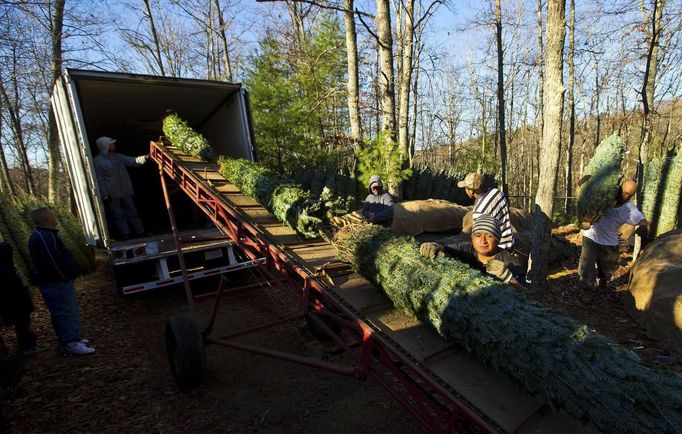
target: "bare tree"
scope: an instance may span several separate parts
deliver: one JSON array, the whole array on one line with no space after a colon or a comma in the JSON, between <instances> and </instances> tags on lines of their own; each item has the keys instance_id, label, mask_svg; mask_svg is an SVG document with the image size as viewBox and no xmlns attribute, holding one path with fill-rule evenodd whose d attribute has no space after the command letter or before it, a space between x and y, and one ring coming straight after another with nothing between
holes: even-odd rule
<instances>
[{"instance_id":1,"label":"bare tree","mask_svg":"<svg viewBox=\"0 0 682 434\"><path fill-rule=\"evenodd\" d=\"M161 55L161 50L159 38L157 32L153 14L150 5L149 0L143 0L145 8L145 17L148 23L150 29L150 33L154 44L152 48L154 53L157 64L159 68L160 75L165 76L164 64Z\"/></svg>"},{"instance_id":2,"label":"bare tree","mask_svg":"<svg viewBox=\"0 0 682 434\"><path fill-rule=\"evenodd\" d=\"M535 200L534 220L534 233L531 254L531 266L529 272L529 276L533 286L540 288L547 286L547 270L551 233L551 219L553 214L557 172L561 148L561 128L563 113L564 86L563 81L563 56L565 33L565 0L548 0L546 55L546 76L544 86L545 95L541 161L538 189Z\"/></svg>"},{"instance_id":3,"label":"bare tree","mask_svg":"<svg viewBox=\"0 0 682 434\"><path fill-rule=\"evenodd\" d=\"M2 107L2 103L0 100L0 191L5 192L12 196L16 194L13 183L11 182L9 168L7 164L2 138L3 114Z\"/></svg>"},{"instance_id":4,"label":"bare tree","mask_svg":"<svg viewBox=\"0 0 682 434\"><path fill-rule=\"evenodd\" d=\"M348 91L348 103L351 132L352 138L358 143L362 142L363 138L363 134L360 113L359 83L357 38L354 15L354 0L344 0L344 12L345 34L347 57L348 79L347 87Z\"/></svg>"},{"instance_id":5,"label":"bare tree","mask_svg":"<svg viewBox=\"0 0 682 434\"><path fill-rule=\"evenodd\" d=\"M402 56L399 56L401 63L399 79L399 85L398 132L398 141L402 154L407 157L410 153L409 140L409 123L410 93L412 81L414 42L414 0L406 0L404 5L405 17L403 29L402 52Z\"/></svg>"},{"instance_id":6,"label":"bare tree","mask_svg":"<svg viewBox=\"0 0 682 434\"><path fill-rule=\"evenodd\" d=\"M656 79L658 68L659 43L661 30L661 21L665 0L653 0L652 10L649 16L644 5L644 0L641 3L647 46L647 51L645 61L645 69L640 92L642 99L643 110L642 131L638 153L637 179L638 183L638 203L641 203L644 174L644 165L648 159L648 155L651 138L651 121L650 117L654 109L654 99Z\"/></svg>"},{"instance_id":7,"label":"bare tree","mask_svg":"<svg viewBox=\"0 0 682 434\"><path fill-rule=\"evenodd\" d=\"M32 169L29 162L21 113L21 108L22 100L20 84L18 77L19 73L18 56L16 49L11 51L12 56L10 60L8 81L2 76L0 76L0 97L10 120L10 127L13 134L14 144L17 154L18 161L23 173L24 191L31 195L35 195L36 189Z\"/></svg>"},{"instance_id":8,"label":"bare tree","mask_svg":"<svg viewBox=\"0 0 682 434\"><path fill-rule=\"evenodd\" d=\"M544 103L543 105L544 97L543 93L544 91L544 68L543 53L544 49L543 38L543 13L542 0L537 0L537 27L538 49L537 63L539 80L538 83L539 103L538 108L539 128L540 132L544 130Z\"/></svg>"},{"instance_id":9,"label":"bare tree","mask_svg":"<svg viewBox=\"0 0 682 434\"><path fill-rule=\"evenodd\" d=\"M569 46L567 59L568 65L568 96L567 94L569 117L568 140L566 163L566 171L565 175L566 183L566 197L564 205L565 212L568 213L569 207L569 198L572 194L573 174L572 169L573 151L575 140L575 98L574 94L575 90L575 0L569 0Z\"/></svg>"},{"instance_id":10,"label":"bare tree","mask_svg":"<svg viewBox=\"0 0 682 434\"><path fill-rule=\"evenodd\" d=\"M59 144L59 138L54 110L50 109L49 114L48 155L48 200L53 203L58 203L61 197L60 192L60 182L61 156ZM62 58L62 33L64 18L64 14L65 0L56 0L53 5L50 16L51 56L50 67L50 87L48 90L50 94L61 73L63 59Z\"/></svg>"},{"instance_id":11,"label":"bare tree","mask_svg":"<svg viewBox=\"0 0 682 434\"><path fill-rule=\"evenodd\" d=\"M506 129L505 122L505 108L504 85L504 69L502 31L502 21L501 0L495 0L495 11L496 21L495 25L496 33L497 57L497 76L498 120L498 142L500 149L501 175L502 189L506 197L508 195L506 167L507 167Z\"/></svg>"},{"instance_id":12,"label":"bare tree","mask_svg":"<svg viewBox=\"0 0 682 434\"><path fill-rule=\"evenodd\" d=\"M377 39L379 55L379 86L382 114L380 131L388 132L394 141L396 137L395 96L394 74L393 61L393 44L390 9L388 0L376 0L376 4L377 10L375 20L377 31Z\"/></svg>"},{"instance_id":13,"label":"bare tree","mask_svg":"<svg viewBox=\"0 0 682 434\"><path fill-rule=\"evenodd\" d=\"M233 81L233 76L232 65L230 57L230 46L228 42L226 30L227 28L226 22L225 22L219 0L214 0L214 4L216 9L218 20L219 29L218 30L223 47L222 54L226 73L226 77L228 81Z\"/></svg>"}]
</instances>

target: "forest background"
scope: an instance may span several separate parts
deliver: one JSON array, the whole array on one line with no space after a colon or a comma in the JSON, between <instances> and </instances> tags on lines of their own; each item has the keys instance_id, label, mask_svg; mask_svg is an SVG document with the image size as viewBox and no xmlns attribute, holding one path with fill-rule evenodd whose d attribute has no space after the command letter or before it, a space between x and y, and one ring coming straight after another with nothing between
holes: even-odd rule
<instances>
[{"instance_id":1,"label":"forest background","mask_svg":"<svg viewBox=\"0 0 682 434\"><path fill-rule=\"evenodd\" d=\"M622 136L628 146L624 166L625 175L643 180L645 164L654 157L671 159L682 135L679 123L682 73L682 3L678 0L596 0L581 2L558 0L493 0L486 2L395 0L226 1L222 0L96 0L0 1L0 185L3 193L44 195L54 202L65 201L69 193L49 98L52 87L64 67L243 82L250 93L259 161L293 178L307 168L330 170L363 180L372 172L382 173L397 194L402 194L400 182L426 170L443 171L456 177L473 170L489 173L511 198L512 204L556 218L572 214L575 185L600 140L614 132Z\"/></svg>"}]
</instances>

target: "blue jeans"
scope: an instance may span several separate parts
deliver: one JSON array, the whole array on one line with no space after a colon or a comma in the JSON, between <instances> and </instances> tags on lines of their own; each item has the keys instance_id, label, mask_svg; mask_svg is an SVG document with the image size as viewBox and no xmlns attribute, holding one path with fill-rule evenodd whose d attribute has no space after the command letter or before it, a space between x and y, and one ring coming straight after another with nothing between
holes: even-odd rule
<instances>
[{"instance_id":1,"label":"blue jeans","mask_svg":"<svg viewBox=\"0 0 682 434\"><path fill-rule=\"evenodd\" d=\"M132 197L122 197L120 198L112 198L105 202L109 210L113 225L120 237L126 237L130 236L131 232L135 235L142 235L145 231L141 220L139 217Z\"/></svg>"},{"instance_id":2,"label":"blue jeans","mask_svg":"<svg viewBox=\"0 0 682 434\"><path fill-rule=\"evenodd\" d=\"M67 282L53 282L45 283L39 286L39 290L50 313L53 327L61 346L62 345L80 340L80 329L79 306L75 291L74 282L70 281Z\"/></svg>"}]
</instances>

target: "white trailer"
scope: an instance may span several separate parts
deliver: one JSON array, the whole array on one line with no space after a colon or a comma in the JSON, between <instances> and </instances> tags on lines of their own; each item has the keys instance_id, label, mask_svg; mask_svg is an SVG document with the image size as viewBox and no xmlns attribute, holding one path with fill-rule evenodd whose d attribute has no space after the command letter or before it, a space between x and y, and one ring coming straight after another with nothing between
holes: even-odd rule
<instances>
[{"instance_id":1,"label":"white trailer","mask_svg":"<svg viewBox=\"0 0 682 434\"><path fill-rule=\"evenodd\" d=\"M108 222L94 171L93 157L97 155L96 139L101 136L117 138L117 151L123 154L135 156L149 153L149 143L163 135L161 128L163 117L169 113L176 113L207 138L217 154L254 160L253 134L247 93L240 84L202 80L173 78L135 74L67 69L56 83L51 101L56 117L65 166L70 178L75 206L88 243L107 249L121 294L129 294L183 282L161 188L159 169L153 162L129 171L135 192L134 200L139 214L149 234L143 238L117 241ZM250 262L232 242L224 238L196 206L183 193L171 197L180 230L184 256L189 270L189 280L219 274L249 266Z\"/></svg>"}]
</instances>

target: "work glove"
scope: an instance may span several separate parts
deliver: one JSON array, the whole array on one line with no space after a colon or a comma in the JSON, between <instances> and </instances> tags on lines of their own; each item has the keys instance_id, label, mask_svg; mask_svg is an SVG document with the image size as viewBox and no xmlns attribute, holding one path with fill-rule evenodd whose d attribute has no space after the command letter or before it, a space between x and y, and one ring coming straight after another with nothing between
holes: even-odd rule
<instances>
[{"instance_id":1,"label":"work glove","mask_svg":"<svg viewBox=\"0 0 682 434\"><path fill-rule=\"evenodd\" d=\"M427 242L420 245L420 254L425 257L429 258L434 259L439 253L444 252L444 246L436 243L431 242Z\"/></svg>"},{"instance_id":2,"label":"work glove","mask_svg":"<svg viewBox=\"0 0 682 434\"><path fill-rule=\"evenodd\" d=\"M491 275L506 283L510 282L512 275L505 263L497 259L491 259L486 265L486 272Z\"/></svg>"}]
</instances>

